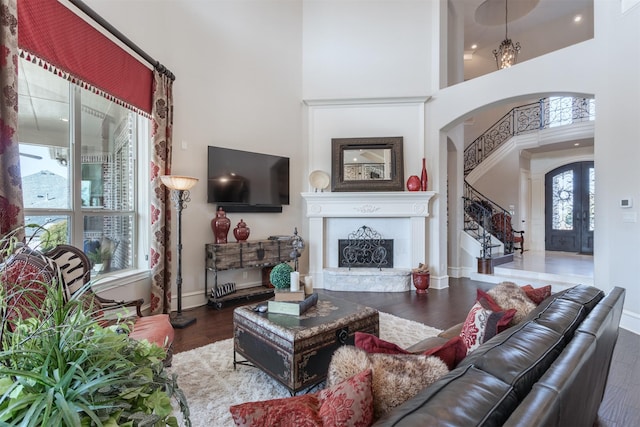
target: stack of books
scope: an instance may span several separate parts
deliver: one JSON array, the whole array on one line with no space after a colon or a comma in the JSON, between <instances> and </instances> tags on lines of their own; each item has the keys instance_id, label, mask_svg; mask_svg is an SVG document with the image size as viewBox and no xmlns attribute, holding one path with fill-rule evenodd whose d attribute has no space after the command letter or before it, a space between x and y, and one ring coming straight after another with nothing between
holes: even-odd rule
<instances>
[{"instance_id":1,"label":"stack of books","mask_svg":"<svg viewBox=\"0 0 640 427\"><path fill-rule=\"evenodd\" d=\"M317 304L318 298L318 293L313 293L309 295L305 295L304 289L300 291L279 291L275 292L274 300L268 301L268 312L270 313L296 315L298 316L306 312L310 308Z\"/></svg>"}]
</instances>

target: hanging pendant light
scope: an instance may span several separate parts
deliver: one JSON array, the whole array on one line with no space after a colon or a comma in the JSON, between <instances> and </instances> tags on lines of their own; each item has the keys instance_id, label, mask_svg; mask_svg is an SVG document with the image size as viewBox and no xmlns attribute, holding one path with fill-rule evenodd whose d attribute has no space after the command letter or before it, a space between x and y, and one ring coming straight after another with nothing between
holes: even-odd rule
<instances>
[{"instance_id":1,"label":"hanging pendant light","mask_svg":"<svg viewBox=\"0 0 640 427\"><path fill-rule=\"evenodd\" d=\"M514 65L517 61L517 56L521 48L519 41L514 44L508 36L508 0L505 0L505 38L497 49L493 50L494 55L498 69L508 68Z\"/></svg>"}]
</instances>

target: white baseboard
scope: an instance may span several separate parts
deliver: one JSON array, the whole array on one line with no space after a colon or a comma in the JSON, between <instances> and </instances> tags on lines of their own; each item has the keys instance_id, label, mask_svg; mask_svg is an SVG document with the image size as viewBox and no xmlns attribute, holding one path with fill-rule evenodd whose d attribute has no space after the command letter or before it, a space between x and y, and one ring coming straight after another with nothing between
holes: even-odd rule
<instances>
[{"instance_id":1,"label":"white baseboard","mask_svg":"<svg viewBox=\"0 0 640 427\"><path fill-rule=\"evenodd\" d=\"M620 327L621 327L634 333L640 335L640 314L627 310L623 310L623 311L620 323Z\"/></svg>"}]
</instances>

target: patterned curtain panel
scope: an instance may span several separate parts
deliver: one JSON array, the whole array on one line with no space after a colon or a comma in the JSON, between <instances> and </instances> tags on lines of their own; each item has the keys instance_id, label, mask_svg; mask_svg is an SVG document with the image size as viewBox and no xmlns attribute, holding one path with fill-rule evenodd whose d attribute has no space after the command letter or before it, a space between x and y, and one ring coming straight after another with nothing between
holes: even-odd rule
<instances>
[{"instance_id":1,"label":"patterned curtain panel","mask_svg":"<svg viewBox=\"0 0 640 427\"><path fill-rule=\"evenodd\" d=\"M171 205L169 201L169 191L161 182L160 175L170 175L171 163L172 131L173 119L172 79L154 69L154 85L152 107L152 136L153 148L151 162L151 180L152 188L150 213L152 222L150 243L152 284L151 285L151 314L166 313L171 312L171 258L170 239Z\"/></svg>"},{"instance_id":2,"label":"patterned curtain panel","mask_svg":"<svg viewBox=\"0 0 640 427\"><path fill-rule=\"evenodd\" d=\"M18 114L17 71L18 63L17 0L0 0L0 87L1 91L0 114L0 237L4 235L9 231L24 225L23 199L19 155L19 147L17 137Z\"/></svg>"}]
</instances>

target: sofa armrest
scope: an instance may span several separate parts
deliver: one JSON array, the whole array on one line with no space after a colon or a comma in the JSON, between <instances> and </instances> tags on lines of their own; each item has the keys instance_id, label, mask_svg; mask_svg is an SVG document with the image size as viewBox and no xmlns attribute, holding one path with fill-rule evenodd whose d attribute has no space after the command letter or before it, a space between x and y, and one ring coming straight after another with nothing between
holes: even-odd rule
<instances>
[{"instance_id":1,"label":"sofa armrest","mask_svg":"<svg viewBox=\"0 0 640 427\"><path fill-rule=\"evenodd\" d=\"M443 331L435 337L430 337L423 340L405 349L412 353L422 353L427 350L444 344L454 337L459 336L463 325L463 323L460 323L449 328Z\"/></svg>"},{"instance_id":2,"label":"sofa armrest","mask_svg":"<svg viewBox=\"0 0 640 427\"><path fill-rule=\"evenodd\" d=\"M422 340L415 344L405 349L405 350L415 354L423 353L427 350L446 344L448 340L444 338L437 336L433 336L435 337L430 337Z\"/></svg>"},{"instance_id":3,"label":"sofa armrest","mask_svg":"<svg viewBox=\"0 0 640 427\"><path fill-rule=\"evenodd\" d=\"M460 335L462 328L464 323L462 322L447 329L438 334L438 337L441 337L447 339L447 340Z\"/></svg>"}]
</instances>

